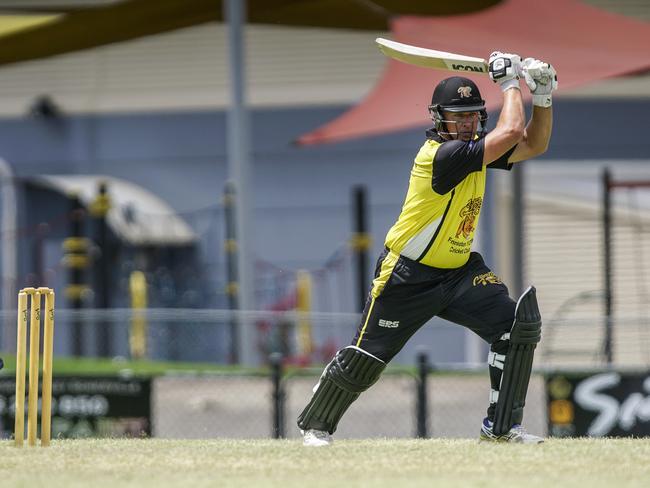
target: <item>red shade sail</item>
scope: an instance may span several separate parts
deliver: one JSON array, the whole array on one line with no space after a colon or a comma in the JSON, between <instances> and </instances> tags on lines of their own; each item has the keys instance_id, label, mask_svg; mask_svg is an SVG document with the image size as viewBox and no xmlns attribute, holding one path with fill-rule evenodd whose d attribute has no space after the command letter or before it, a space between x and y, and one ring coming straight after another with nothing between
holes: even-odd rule
<instances>
[{"instance_id":1,"label":"red shade sail","mask_svg":"<svg viewBox=\"0 0 650 488\"><path fill-rule=\"evenodd\" d=\"M485 58L494 50L519 53L522 57L535 57L551 63L557 69L560 93L606 78L644 71L650 69L650 24L600 10L575 0L507 0L496 6L473 14L442 17L399 17L392 24L392 38L396 41L442 51ZM427 108L434 86L445 77L451 76L450 72L421 68L390 59L380 81L363 101L338 118L299 138L298 144L311 144L335 142L353 138L381 134L429 124ZM484 75L467 74L478 84L489 110L500 106L502 98L498 87ZM527 90L522 81L522 91L529 97Z\"/></svg>"}]
</instances>

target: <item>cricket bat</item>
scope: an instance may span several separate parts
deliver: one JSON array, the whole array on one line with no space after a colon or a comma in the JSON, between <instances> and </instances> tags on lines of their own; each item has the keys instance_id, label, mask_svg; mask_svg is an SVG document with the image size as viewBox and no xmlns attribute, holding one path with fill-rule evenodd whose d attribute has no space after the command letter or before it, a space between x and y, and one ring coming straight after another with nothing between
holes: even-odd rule
<instances>
[{"instance_id":1,"label":"cricket bat","mask_svg":"<svg viewBox=\"0 0 650 488\"><path fill-rule=\"evenodd\" d=\"M410 64L422 67L461 72L470 72L480 74L488 74L488 66L485 59L423 48L405 44L381 38L376 38L376 43L383 54L391 58Z\"/></svg>"}]
</instances>

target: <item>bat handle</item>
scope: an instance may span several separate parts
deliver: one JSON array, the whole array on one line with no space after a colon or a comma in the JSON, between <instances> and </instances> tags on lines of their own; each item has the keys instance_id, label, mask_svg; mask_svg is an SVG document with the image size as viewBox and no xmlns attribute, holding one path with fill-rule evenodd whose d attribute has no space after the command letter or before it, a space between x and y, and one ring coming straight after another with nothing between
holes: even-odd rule
<instances>
[{"instance_id":1,"label":"bat handle","mask_svg":"<svg viewBox=\"0 0 650 488\"><path fill-rule=\"evenodd\" d=\"M520 78L524 78L524 73L527 71L526 68L520 65L518 68L517 73Z\"/></svg>"}]
</instances>

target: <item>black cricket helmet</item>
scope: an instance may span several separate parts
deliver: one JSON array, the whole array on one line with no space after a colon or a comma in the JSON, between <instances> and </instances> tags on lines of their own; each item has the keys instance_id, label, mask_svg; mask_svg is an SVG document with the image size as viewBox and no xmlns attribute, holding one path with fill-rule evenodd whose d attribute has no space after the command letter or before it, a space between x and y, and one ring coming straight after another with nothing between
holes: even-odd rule
<instances>
[{"instance_id":1,"label":"black cricket helmet","mask_svg":"<svg viewBox=\"0 0 650 488\"><path fill-rule=\"evenodd\" d=\"M478 127L475 135L482 137L486 134L486 124L488 116L485 107L485 103L476 84L471 79L455 76L443 80L435 87L429 107L429 112L434 123L436 131L441 135L445 136L458 135L458 133L449 131L448 124L455 124L454 121L444 120L443 111L454 112L477 112L479 115Z\"/></svg>"}]
</instances>

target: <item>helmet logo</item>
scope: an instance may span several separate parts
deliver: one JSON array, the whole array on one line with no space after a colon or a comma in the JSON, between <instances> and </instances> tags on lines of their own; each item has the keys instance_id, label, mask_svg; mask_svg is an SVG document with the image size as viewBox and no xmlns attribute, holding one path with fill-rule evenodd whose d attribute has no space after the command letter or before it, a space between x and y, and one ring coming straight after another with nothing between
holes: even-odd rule
<instances>
[{"instance_id":1,"label":"helmet logo","mask_svg":"<svg viewBox=\"0 0 650 488\"><path fill-rule=\"evenodd\" d=\"M460 86L457 91L459 94L461 98L469 98L472 96L471 93L472 87L470 86Z\"/></svg>"}]
</instances>

